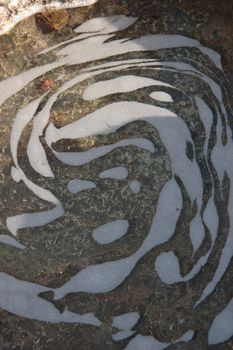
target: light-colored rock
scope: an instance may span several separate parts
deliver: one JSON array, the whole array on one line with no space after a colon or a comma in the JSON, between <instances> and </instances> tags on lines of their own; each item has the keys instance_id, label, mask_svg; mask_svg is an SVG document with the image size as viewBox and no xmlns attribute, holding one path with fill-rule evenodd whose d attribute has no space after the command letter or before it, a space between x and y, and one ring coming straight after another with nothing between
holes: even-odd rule
<instances>
[{"instance_id":1,"label":"light-colored rock","mask_svg":"<svg viewBox=\"0 0 233 350\"><path fill-rule=\"evenodd\" d=\"M99 0L70 0L64 2L60 0L55 1L51 0L44 1L40 0L32 1L34 0L0 0L0 35L8 31L17 23L21 20L33 14L49 9L49 11L54 13L54 9L58 10L92 5ZM66 12L62 11L59 16L59 20L58 18L53 22L52 29L57 30L61 29L67 23L68 19L68 14L63 14Z\"/></svg>"}]
</instances>

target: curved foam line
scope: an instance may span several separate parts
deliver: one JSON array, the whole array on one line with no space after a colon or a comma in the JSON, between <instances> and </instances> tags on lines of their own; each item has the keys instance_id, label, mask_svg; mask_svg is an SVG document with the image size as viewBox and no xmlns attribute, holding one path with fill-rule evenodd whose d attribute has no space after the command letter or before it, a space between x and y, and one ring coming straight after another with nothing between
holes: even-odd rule
<instances>
[{"instance_id":1,"label":"curved foam line","mask_svg":"<svg viewBox=\"0 0 233 350\"><path fill-rule=\"evenodd\" d=\"M70 165L77 166L85 164L90 162L93 160L103 156L115 149L119 147L129 146L131 145L139 147L153 153L155 152L155 148L153 144L150 140L142 138L132 139L122 140L114 144L103 146L97 147L87 151L81 152L57 152L53 150L54 155L61 161L65 164ZM50 132L51 129L47 131Z\"/></svg>"}]
</instances>

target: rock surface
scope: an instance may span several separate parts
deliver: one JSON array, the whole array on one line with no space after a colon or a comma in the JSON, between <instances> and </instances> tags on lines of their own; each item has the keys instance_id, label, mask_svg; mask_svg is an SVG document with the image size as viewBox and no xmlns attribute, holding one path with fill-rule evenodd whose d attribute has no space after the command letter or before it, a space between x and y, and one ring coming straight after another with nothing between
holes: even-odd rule
<instances>
[{"instance_id":1,"label":"rock surface","mask_svg":"<svg viewBox=\"0 0 233 350\"><path fill-rule=\"evenodd\" d=\"M88 6L94 3L99 0L71 0L65 1L59 0L55 1L51 0L0 0L0 35L8 31L17 23L21 20L31 15L42 11L49 12L53 13L52 9L63 9L76 7L81 6ZM65 12L60 11L60 15L53 15L58 17L52 21L50 18L50 24L54 23L53 24L54 29L58 30L62 28L62 26L66 24L65 18L61 14ZM44 16L48 19L48 13Z\"/></svg>"}]
</instances>

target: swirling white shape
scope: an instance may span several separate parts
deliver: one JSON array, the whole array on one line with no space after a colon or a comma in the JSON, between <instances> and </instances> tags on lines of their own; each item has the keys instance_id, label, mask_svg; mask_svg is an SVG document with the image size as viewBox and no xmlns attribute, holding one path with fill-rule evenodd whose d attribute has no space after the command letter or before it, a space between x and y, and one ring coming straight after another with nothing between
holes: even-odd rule
<instances>
[{"instance_id":1,"label":"swirling white shape","mask_svg":"<svg viewBox=\"0 0 233 350\"><path fill-rule=\"evenodd\" d=\"M47 102L43 109L35 116L36 111L43 96L21 109L16 116L12 130L11 141L11 151L14 164L13 172L15 181L22 180L29 189L42 199L54 204L54 209L48 212L37 214L37 221L31 213L8 218L7 225L12 234L16 235L19 228L43 225L64 214L61 202L49 192L31 182L18 164L17 155L18 142L24 128L33 119L33 127L27 150L29 160L33 169L43 176L48 177L54 176L48 163L45 152L39 139L46 128L46 142L50 146L54 142L66 137L73 138L85 137L100 134L107 134L132 121L143 120L155 126L170 156L173 172L181 178L192 202L197 201L197 213L193 227L195 234L202 232L203 224L199 218L202 205L203 183L199 168L195 159L190 160L185 153L187 141L192 142L190 131L184 121L168 109L137 102L127 101L111 103L58 130L51 122L47 128L51 107L61 93L87 78L97 76L104 72L116 72L131 67L151 67L158 69L176 70L200 77L207 83L221 106L221 113L227 118L221 89L217 82L191 65L183 62L158 61L151 59L128 59L119 61L112 61L83 69L78 76L65 83ZM42 55L56 48L57 60L53 63L34 68L15 77L10 78L0 83L1 95L1 102L20 90L32 80L53 69L62 66L79 64L128 53L180 47L195 47L210 58L217 68L221 70L220 56L212 50L201 46L198 41L179 35L151 35L129 40L105 40L114 38L112 32L126 28L137 20L133 17L114 16L109 18L99 18L90 20L76 29L78 42L73 39L45 50ZM155 216L149 233L142 245L135 253L126 259L90 266L81 271L61 287L53 290L57 300L68 293L82 291L92 293L102 293L114 289L127 277L141 258L154 247L168 240L172 235L182 207L182 196L176 183L173 178L161 191ZM212 155L212 161L221 181L226 171L231 182L229 197L228 210L230 218L230 231L215 275L204 291L199 303L211 293L223 275L232 257L233 245L232 216L233 210L233 194L232 190L233 174L232 156L233 152L232 133L227 125L227 144L222 144L223 125L218 115L217 128L217 140ZM172 86L162 81L134 76L128 77L124 76L106 81L102 81L89 86L84 93L83 99L90 100L113 93L130 91L149 86ZM199 95L194 97L206 132L205 153L208 153L208 143L214 118L213 113ZM213 248L217 233L218 217L212 193L204 213L204 219L211 232ZM17 295L24 296L25 287L33 299L32 306L39 305L36 300L38 291L45 291L45 287L14 280ZM210 252L202 257L187 276L180 277L180 281L187 281L200 271L201 267L207 262ZM15 306L15 313L34 318L41 319L37 313L29 315L23 302L20 310ZM14 309L2 294L0 306L9 311ZM0 285L8 284L10 276L1 273ZM197 248L203 238L194 237L193 245ZM39 299L41 313L47 306L47 302ZM56 318L54 309L50 311L53 319L59 322L62 318ZM63 154L55 153L56 156L66 162ZM44 320L50 321L50 316L44 313ZM80 322L71 317L68 322ZM79 160L81 154L73 155ZM95 157L99 157L100 153L96 152Z\"/></svg>"}]
</instances>

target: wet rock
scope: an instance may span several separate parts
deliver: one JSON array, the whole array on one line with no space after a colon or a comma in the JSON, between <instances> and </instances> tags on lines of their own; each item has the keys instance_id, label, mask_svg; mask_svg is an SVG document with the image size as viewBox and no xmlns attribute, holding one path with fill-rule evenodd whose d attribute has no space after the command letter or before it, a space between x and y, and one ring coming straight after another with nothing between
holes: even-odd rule
<instances>
[{"instance_id":1,"label":"wet rock","mask_svg":"<svg viewBox=\"0 0 233 350\"><path fill-rule=\"evenodd\" d=\"M51 90L55 85L55 81L51 79L46 79L42 82L41 86L42 90L46 92L47 91Z\"/></svg>"},{"instance_id":2,"label":"wet rock","mask_svg":"<svg viewBox=\"0 0 233 350\"><path fill-rule=\"evenodd\" d=\"M69 15L67 11L65 10L53 11L47 10L46 12L40 13L36 15L36 22L39 30L40 30L44 33L55 30L56 31L60 30L66 26L69 20Z\"/></svg>"},{"instance_id":3,"label":"wet rock","mask_svg":"<svg viewBox=\"0 0 233 350\"><path fill-rule=\"evenodd\" d=\"M66 1L60 0L56 1L50 0L1 0L0 5L3 9L0 9L0 35L10 30L13 26L19 22L19 20L23 19L41 11L44 9L49 9L50 13L52 8L53 7L57 9L81 7L93 4L99 0L72 0ZM60 27L61 23L58 29L52 28L54 30L58 30L64 26ZM60 19L60 23L62 22Z\"/></svg>"}]
</instances>

